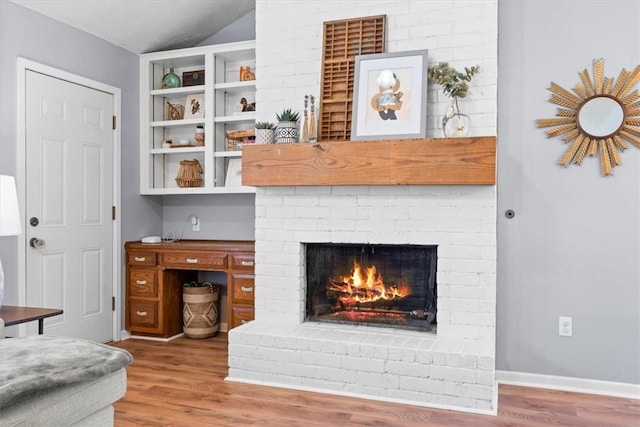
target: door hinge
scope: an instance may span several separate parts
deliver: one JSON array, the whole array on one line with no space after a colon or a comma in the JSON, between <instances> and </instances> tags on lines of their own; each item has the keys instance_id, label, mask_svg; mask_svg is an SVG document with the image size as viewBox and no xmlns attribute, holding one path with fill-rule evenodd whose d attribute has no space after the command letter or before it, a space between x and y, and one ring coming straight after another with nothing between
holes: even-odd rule
<instances>
[{"instance_id":1,"label":"door hinge","mask_svg":"<svg viewBox=\"0 0 640 427\"><path fill-rule=\"evenodd\" d=\"M116 128L116 116L114 116L116 115L112 116L112 129L115 130Z\"/></svg>"},{"instance_id":2,"label":"door hinge","mask_svg":"<svg viewBox=\"0 0 640 427\"><path fill-rule=\"evenodd\" d=\"M112 297L112 311L116 311L116 298L114 297Z\"/></svg>"},{"instance_id":3,"label":"door hinge","mask_svg":"<svg viewBox=\"0 0 640 427\"><path fill-rule=\"evenodd\" d=\"M112 206L112 220L115 220L116 218L116 207L114 206Z\"/></svg>"}]
</instances>

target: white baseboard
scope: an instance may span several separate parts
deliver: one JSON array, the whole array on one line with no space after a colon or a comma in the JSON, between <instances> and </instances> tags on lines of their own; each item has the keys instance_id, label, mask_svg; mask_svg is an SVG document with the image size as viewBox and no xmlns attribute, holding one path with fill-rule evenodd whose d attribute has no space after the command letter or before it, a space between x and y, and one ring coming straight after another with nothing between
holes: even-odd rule
<instances>
[{"instance_id":1,"label":"white baseboard","mask_svg":"<svg viewBox=\"0 0 640 427\"><path fill-rule=\"evenodd\" d=\"M120 334L120 340L127 340L132 338L137 339L144 339L148 340L164 342L168 342L179 337L184 336L183 333L167 338L158 338L152 337L138 336L132 335L128 330L122 330ZM227 322L221 322L220 325L219 332L226 333L227 331Z\"/></svg>"},{"instance_id":2,"label":"white baseboard","mask_svg":"<svg viewBox=\"0 0 640 427\"><path fill-rule=\"evenodd\" d=\"M542 388L574 392L594 394L634 399L640 399L640 384L623 383L577 378L538 374L496 370L496 379L499 384L505 384L521 386Z\"/></svg>"}]
</instances>

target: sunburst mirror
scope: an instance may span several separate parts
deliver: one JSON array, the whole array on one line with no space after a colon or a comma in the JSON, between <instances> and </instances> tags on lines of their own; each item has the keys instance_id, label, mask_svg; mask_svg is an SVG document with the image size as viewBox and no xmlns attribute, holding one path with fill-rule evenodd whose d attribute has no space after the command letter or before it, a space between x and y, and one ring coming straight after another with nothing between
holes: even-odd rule
<instances>
[{"instance_id":1,"label":"sunburst mirror","mask_svg":"<svg viewBox=\"0 0 640 427\"><path fill-rule=\"evenodd\" d=\"M586 156L594 157L599 156L602 176L612 175L612 168L621 164L620 153L628 147L627 141L640 149L640 96L637 90L631 90L640 79L640 64L631 73L623 69L617 79L604 77L604 59L593 60L593 80L586 69L578 73L581 81L570 92L552 81L548 89L552 94L549 101L559 106L555 118L536 120L539 128L550 127L546 132L548 137L560 136L570 146L558 162L567 168L571 163L581 165Z\"/></svg>"}]
</instances>

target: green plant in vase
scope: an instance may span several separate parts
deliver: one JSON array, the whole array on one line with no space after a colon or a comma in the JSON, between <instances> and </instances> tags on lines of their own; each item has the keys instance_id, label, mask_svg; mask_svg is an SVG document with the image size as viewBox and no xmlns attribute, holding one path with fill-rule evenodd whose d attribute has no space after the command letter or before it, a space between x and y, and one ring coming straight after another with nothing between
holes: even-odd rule
<instances>
[{"instance_id":1,"label":"green plant in vase","mask_svg":"<svg viewBox=\"0 0 640 427\"><path fill-rule=\"evenodd\" d=\"M270 122L256 122L255 127L257 129L269 129L274 130L276 129L276 125L274 123Z\"/></svg>"},{"instance_id":2,"label":"green plant in vase","mask_svg":"<svg viewBox=\"0 0 640 427\"><path fill-rule=\"evenodd\" d=\"M275 142L275 135L276 125L271 122L256 122L255 125L256 132L255 136L256 144L269 144Z\"/></svg>"},{"instance_id":3,"label":"green plant in vase","mask_svg":"<svg viewBox=\"0 0 640 427\"><path fill-rule=\"evenodd\" d=\"M458 71L446 62L441 62L434 66L429 68L427 74L428 78L441 86L444 94L452 98L452 104L448 108L442 121L442 126L446 137L461 137L468 136L470 120L467 115L460 113L458 102L458 98L466 98L472 77L479 72L479 65L464 68L464 73Z\"/></svg>"},{"instance_id":4,"label":"green plant in vase","mask_svg":"<svg viewBox=\"0 0 640 427\"><path fill-rule=\"evenodd\" d=\"M289 108L284 110L280 113L275 114L278 122L276 129L276 143L294 143L298 142L298 128L299 112L294 112Z\"/></svg>"}]
</instances>

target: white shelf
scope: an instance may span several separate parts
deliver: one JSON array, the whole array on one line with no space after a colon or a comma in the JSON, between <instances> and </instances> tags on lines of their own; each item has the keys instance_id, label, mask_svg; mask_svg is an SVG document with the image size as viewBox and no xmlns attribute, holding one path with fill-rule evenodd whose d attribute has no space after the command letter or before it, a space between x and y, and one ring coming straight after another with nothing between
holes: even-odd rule
<instances>
[{"instance_id":1,"label":"white shelf","mask_svg":"<svg viewBox=\"0 0 640 427\"><path fill-rule=\"evenodd\" d=\"M215 152L214 155L215 157L226 158L233 158L240 157L242 156L242 152L243 151L240 150L236 151L223 151Z\"/></svg>"},{"instance_id":2,"label":"white shelf","mask_svg":"<svg viewBox=\"0 0 640 427\"><path fill-rule=\"evenodd\" d=\"M200 119L193 119L173 120L155 121L150 123L150 127L168 127L187 126L191 126L204 124L205 122L204 118Z\"/></svg>"},{"instance_id":3,"label":"white shelf","mask_svg":"<svg viewBox=\"0 0 640 427\"><path fill-rule=\"evenodd\" d=\"M255 101L256 80L239 81L241 67L249 66L255 73L255 40L151 53L140 55L139 95L140 115L140 193L148 195L195 194L224 194L255 193L255 187L223 187L230 159L242 158L242 151L227 151L226 135L228 131L252 128L256 118L256 112L230 114L236 111L240 98L244 97L251 102ZM205 117L179 120L163 120L167 102L184 105L190 95L202 95ZM204 171L201 175L203 182L202 187L190 188L177 187L175 179L184 165L181 161L196 159ZM199 85L166 89L161 88L163 76L171 69L180 77L186 72L198 71L204 73L204 84ZM204 146L162 148L162 140L188 140L194 143L196 126L204 128L205 142Z\"/></svg>"},{"instance_id":4,"label":"white shelf","mask_svg":"<svg viewBox=\"0 0 640 427\"><path fill-rule=\"evenodd\" d=\"M219 83L214 85L214 89L223 91L228 92L240 92L248 90L255 90L255 79L250 81L243 81L223 83Z\"/></svg>"},{"instance_id":5,"label":"white shelf","mask_svg":"<svg viewBox=\"0 0 640 427\"><path fill-rule=\"evenodd\" d=\"M147 189L141 192L142 195L165 195L188 194L251 194L256 192L256 187L242 186L238 187L209 187L169 188L155 188Z\"/></svg>"},{"instance_id":6,"label":"white shelf","mask_svg":"<svg viewBox=\"0 0 640 427\"><path fill-rule=\"evenodd\" d=\"M196 86L192 86L175 88L165 89L158 89L152 90L148 93L152 96L169 96L186 94L197 93L201 93L205 91L205 85L198 85Z\"/></svg>"},{"instance_id":7,"label":"white shelf","mask_svg":"<svg viewBox=\"0 0 640 427\"><path fill-rule=\"evenodd\" d=\"M181 147L154 149L150 149L150 154L178 154L187 153L204 152L206 147L189 146L191 147Z\"/></svg>"},{"instance_id":8,"label":"white shelf","mask_svg":"<svg viewBox=\"0 0 640 427\"><path fill-rule=\"evenodd\" d=\"M219 116L214 118L214 122L218 123L235 122L255 121L256 117L256 112L247 112L245 113L241 113L233 115L225 116Z\"/></svg>"}]
</instances>

